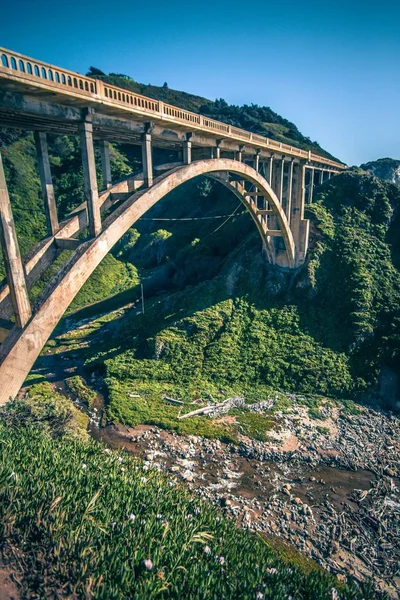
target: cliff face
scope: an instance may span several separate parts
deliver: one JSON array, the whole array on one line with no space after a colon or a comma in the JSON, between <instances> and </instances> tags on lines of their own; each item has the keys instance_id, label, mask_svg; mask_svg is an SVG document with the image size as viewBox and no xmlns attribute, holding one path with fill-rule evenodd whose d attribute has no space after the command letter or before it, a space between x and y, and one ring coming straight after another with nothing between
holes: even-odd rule
<instances>
[{"instance_id":1,"label":"cliff face","mask_svg":"<svg viewBox=\"0 0 400 600\"><path fill-rule=\"evenodd\" d=\"M400 185L400 160L397 160L389 158L384 158L373 161L361 165L361 169L362 169L368 172L372 175L379 178L390 182L395 184Z\"/></svg>"}]
</instances>

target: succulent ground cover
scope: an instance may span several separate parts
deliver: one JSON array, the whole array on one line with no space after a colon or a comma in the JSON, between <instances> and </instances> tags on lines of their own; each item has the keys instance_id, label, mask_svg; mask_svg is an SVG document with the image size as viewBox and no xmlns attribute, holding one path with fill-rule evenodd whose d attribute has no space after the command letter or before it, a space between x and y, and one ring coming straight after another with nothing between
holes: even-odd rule
<instances>
[{"instance_id":1,"label":"succulent ground cover","mask_svg":"<svg viewBox=\"0 0 400 600\"><path fill-rule=\"evenodd\" d=\"M123 453L112 451L64 426L70 422L64 409L59 411L57 402L51 408L37 396L33 400L15 401L0 417L0 525L2 557L20 571L21 597L71 597L148 599L152 598L235 599L337 599L376 598L369 588L362 590L352 584L345 586L311 562L276 550L263 538L240 530L219 511L193 497L184 487L175 484L165 476Z\"/></svg>"}]
</instances>

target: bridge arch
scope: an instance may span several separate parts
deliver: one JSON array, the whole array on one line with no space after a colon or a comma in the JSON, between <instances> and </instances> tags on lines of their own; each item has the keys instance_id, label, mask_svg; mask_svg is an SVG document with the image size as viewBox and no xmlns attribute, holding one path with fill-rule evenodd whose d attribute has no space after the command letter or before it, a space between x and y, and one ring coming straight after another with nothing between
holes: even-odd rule
<instances>
[{"instance_id":1,"label":"bridge arch","mask_svg":"<svg viewBox=\"0 0 400 600\"><path fill-rule=\"evenodd\" d=\"M0 405L15 397L49 337L71 302L97 266L116 243L138 219L167 194L184 183L201 175L211 175L232 188L235 194L243 203L253 219L271 258L273 259L271 242L266 222L258 215L255 202L247 195L241 183L233 184L219 178L217 174L230 173L236 175L239 179L249 181L266 198L280 228L286 251L286 266L294 266L295 248L292 234L285 214L277 197L265 179L251 167L241 162L229 159L211 159L197 161L187 165L175 167L156 179L152 187L135 192L104 220L102 232L95 238L82 243L61 270L44 291L31 318L23 329L14 328L1 346L0 361L0 378L2 385L0 392Z\"/></svg>"}]
</instances>

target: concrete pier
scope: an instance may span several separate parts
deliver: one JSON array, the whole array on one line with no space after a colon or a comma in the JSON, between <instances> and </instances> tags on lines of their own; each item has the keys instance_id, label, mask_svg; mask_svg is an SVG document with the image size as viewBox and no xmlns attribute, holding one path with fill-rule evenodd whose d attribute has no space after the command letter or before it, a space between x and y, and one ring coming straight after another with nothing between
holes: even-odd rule
<instances>
[{"instance_id":1,"label":"concrete pier","mask_svg":"<svg viewBox=\"0 0 400 600\"><path fill-rule=\"evenodd\" d=\"M18 328L23 328L29 320L32 313L26 284L25 275L19 248L8 191L5 178L1 154L0 155L0 237L5 266L10 292L11 300Z\"/></svg>"},{"instance_id":2,"label":"concrete pier","mask_svg":"<svg viewBox=\"0 0 400 600\"><path fill-rule=\"evenodd\" d=\"M142 160L144 180L144 187L151 187L153 184L153 175L152 152L152 138L151 133L147 132L142 135Z\"/></svg>"},{"instance_id":3,"label":"concrete pier","mask_svg":"<svg viewBox=\"0 0 400 600\"><path fill-rule=\"evenodd\" d=\"M271 187L273 186L273 172L274 160L274 156L272 155L269 159L268 171L267 180Z\"/></svg>"},{"instance_id":4,"label":"concrete pier","mask_svg":"<svg viewBox=\"0 0 400 600\"><path fill-rule=\"evenodd\" d=\"M49 235L55 235L59 229L59 224L55 199L54 187L52 179L51 170L48 152L47 138L46 133L35 131L34 136L37 153L38 164L41 183L42 193L45 209L47 228Z\"/></svg>"},{"instance_id":5,"label":"concrete pier","mask_svg":"<svg viewBox=\"0 0 400 600\"><path fill-rule=\"evenodd\" d=\"M104 189L109 189L112 185L111 166L110 161L110 157L109 142L105 140L101 140L99 144L101 159L102 170Z\"/></svg>"},{"instance_id":6,"label":"concrete pier","mask_svg":"<svg viewBox=\"0 0 400 600\"><path fill-rule=\"evenodd\" d=\"M286 215L288 220L289 226L291 222L292 203L293 185L294 164L294 160L292 159L289 164L288 179L287 194Z\"/></svg>"},{"instance_id":7,"label":"concrete pier","mask_svg":"<svg viewBox=\"0 0 400 600\"><path fill-rule=\"evenodd\" d=\"M311 168L310 173L309 194L309 196L308 200L311 205L313 201L314 183L314 178L315 170Z\"/></svg>"},{"instance_id":8,"label":"concrete pier","mask_svg":"<svg viewBox=\"0 0 400 600\"><path fill-rule=\"evenodd\" d=\"M294 165L293 177L291 223L290 227L292 231L296 252L296 267L304 262L305 257L308 247L309 225L309 221L304 219L304 215L306 188L305 180L306 176L306 165L302 163Z\"/></svg>"},{"instance_id":9,"label":"concrete pier","mask_svg":"<svg viewBox=\"0 0 400 600\"><path fill-rule=\"evenodd\" d=\"M91 122L85 121L79 124L83 170L85 197L87 204L89 233L91 237L97 237L102 229L96 172L93 142L93 127Z\"/></svg>"},{"instance_id":10,"label":"concrete pier","mask_svg":"<svg viewBox=\"0 0 400 600\"><path fill-rule=\"evenodd\" d=\"M186 139L183 143L183 163L188 165L191 164L192 160L192 143L190 139Z\"/></svg>"}]
</instances>

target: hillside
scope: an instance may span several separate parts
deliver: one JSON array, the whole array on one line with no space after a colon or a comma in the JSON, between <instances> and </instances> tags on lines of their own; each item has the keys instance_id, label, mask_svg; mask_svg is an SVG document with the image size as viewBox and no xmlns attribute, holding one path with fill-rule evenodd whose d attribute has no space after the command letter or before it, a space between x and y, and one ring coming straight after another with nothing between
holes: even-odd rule
<instances>
[{"instance_id":1,"label":"hillside","mask_svg":"<svg viewBox=\"0 0 400 600\"><path fill-rule=\"evenodd\" d=\"M361 165L360 168L368 172L372 175L398 185L400 185L400 160L397 160L389 158L383 158L375 161L372 161Z\"/></svg>"},{"instance_id":2,"label":"hillside","mask_svg":"<svg viewBox=\"0 0 400 600\"><path fill-rule=\"evenodd\" d=\"M0 548L17 571L10 547L23 551L24 590L43 596L59 584L66 593L99 598L154 595L172 599L182 587L194 597L325 598L339 586L342 598L375 598L377 588L392 592L396 585L397 546L395 527L398 494L398 418L380 409L399 410L400 342L400 187L356 169L334 177L318 189L306 215L311 221L311 248L306 264L293 274L270 266L263 258L258 234L241 204L219 183L202 178L186 183L157 204L119 242L81 290L26 381L25 400L9 406L0 423L6 450L2 464L2 533L8 543ZM44 221L32 134L1 130L0 143L21 246L24 255L44 233ZM60 217L83 200L81 161L77 139L49 135L50 154ZM138 169L138 148L111 145L113 180ZM225 112L240 121L265 109L240 110L217 101L206 109ZM112 454L84 438L87 425L92 435L128 452ZM231 403L207 416L181 417L227 400ZM375 581L362 593L354 589L348 574ZM127 515L140 513L132 542L125 543L132 524ZM33 300L54 272L50 269L30 293ZM197 583L206 570L209 595ZM135 463L127 453L143 455L147 463ZM204 106L197 97L188 97L192 109ZM141 310L139 282L143 284L145 312ZM289 547L280 548L283 540L302 552L301 557ZM167 479L157 474L153 467L171 472ZM319 568L341 575L342 584ZM63 522L63 535L54 523L54 515ZM267 542L241 529L265 534ZM193 520L192 506L197 506L201 516ZM255 559L267 568L253 570ZM165 551L164 533L172 550ZM385 561L369 560L383 553ZM169 88L160 88L168 101ZM28 516L46 515L37 522ZM196 504L200 495L208 504ZM27 575L36 569L37 579Z\"/></svg>"},{"instance_id":3,"label":"hillside","mask_svg":"<svg viewBox=\"0 0 400 600\"><path fill-rule=\"evenodd\" d=\"M97 68L92 67L87 74L91 77L98 78L105 82L179 107L255 133L269 137L278 141L305 149L334 160L339 160L322 148L318 143L303 135L294 124L273 111L270 107L260 106L254 104L241 106L229 105L223 98L213 101L181 91L170 89L166 84L162 87L138 83L126 75L111 73L107 75Z\"/></svg>"},{"instance_id":4,"label":"hillside","mask_svg":"<svg viewBox=\"0 0 400 600\"><path fill-rule=\"evenodd\" d=\"M349 172L336 177L322 187L307 215L312 219L313 241L307 264L297 273L285 273L270 267L262 258L259 239L248 216L240 210L219 230L220 221L167 221L184 217L227 215L239 208L228 192L216 184L206 185L202 181L188 183L158 204L121 242L115 250L117 259L136 266L144 285L146 308L144 316L131 309L119 318L111 336L84 349L87 368L103 374L109 401L109 416L132 425L141 422L155 422L164 426L178 427L170 407L164 417L163 392L188 402L208 394L217 398L232 394L254 399L267 396L270 389L340 398L362 399L394 409L398 401L400 276L398 247L390 241L398 239L398 220L392 217L399 212L400 191L398 187L355 172ZM131 390L148 400L144 408L142 400L128 400Z\"/></svg>"}]
</instances>

